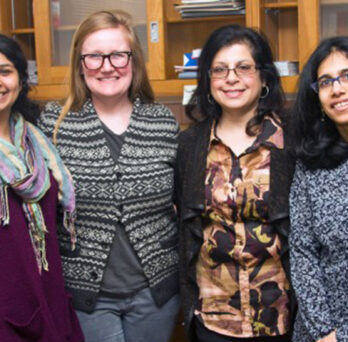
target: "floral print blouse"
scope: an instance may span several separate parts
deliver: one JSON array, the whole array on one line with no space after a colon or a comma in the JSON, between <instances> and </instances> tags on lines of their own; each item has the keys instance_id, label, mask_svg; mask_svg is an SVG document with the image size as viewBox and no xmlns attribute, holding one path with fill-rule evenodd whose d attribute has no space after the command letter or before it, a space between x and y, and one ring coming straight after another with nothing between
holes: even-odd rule
<instances>
[{"instance_id":1,"label":"floral print blouse","mask_svg":"<svg viewBox=\"0 0 348 342\"><path fill-rule=\"evenodd\" d=\"M283 149L283 130L272 118L266 117L261 127L260 132L253 144L238 156L217 137L215 131L216 125L213 125L208 152L205 183L205 215L204 241L199 254L196 269L196 275L199 288L199 304L195 312L198 319L209 329L223 335L246 338L261 336L273 336L287 333L290 325L289 308L289 297L290 285L280 260L281 240L268 220L268 206L270 175L271 148Z\"/></svg>"}]
</instances>

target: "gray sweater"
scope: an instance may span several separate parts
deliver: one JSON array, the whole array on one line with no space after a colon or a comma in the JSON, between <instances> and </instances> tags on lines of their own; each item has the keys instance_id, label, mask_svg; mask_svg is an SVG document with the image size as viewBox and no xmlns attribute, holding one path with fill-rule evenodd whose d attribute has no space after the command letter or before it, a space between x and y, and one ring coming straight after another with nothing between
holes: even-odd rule
<instances>
[{"instance_id":1,"label":"gray sweater","mask_svg":"<svg viewBox=\"0 0 348 342\"><path fill-rule=\"evenodd\" d=\"M107 144L102 126L91 100L88 100L79 112L69 112L61 124L58 133L57 148L65 164L71 172L76 190L77 210L76 228L78 239L76 251L71 251L69 238L62 230L59 234L64 276L67 288L72 294L75 308L88 312L93 311L102 280L118 221L122 224L143 269L156 303L161 306L178 292L177 269L178 258L177 249L177 225L172 199L174 173L173 168L176 158L178 126L170 110L163 105L155 104L142 104L139 99L134 102L131 118L117 164L114 162ZM61 109L56 103L49 103L44 109L39 125L46 135L52 137L53 130Z\"/></svg>"},{"instance_id":2,"label":"gray sweater","mask_svg":"<svg viewBox=\"0 0 348 342\"><path fill-rule=\"evenodd\" d=\"M300 161L297 165L290 196L291 231L290 236L290 261L292 281L298 299L299 309L295 324L293 341L300 342L310 342L315 341L336 329L338 342L348 342L348 160L335 169L329 170L322 169L313 171L308 170Z\"/></svg>"}]
</instances>

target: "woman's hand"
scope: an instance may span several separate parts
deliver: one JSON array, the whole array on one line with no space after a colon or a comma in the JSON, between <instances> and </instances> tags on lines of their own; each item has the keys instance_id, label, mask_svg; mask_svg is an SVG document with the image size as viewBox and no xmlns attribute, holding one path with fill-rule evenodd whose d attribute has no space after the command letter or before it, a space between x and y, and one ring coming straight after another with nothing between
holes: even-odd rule
<instances>
[{"instance_id":1,"label":"woman's hand","mask_svg":"<svg viewBox=\"0 0 348 342\"><path fill-rule=\"evenodd\" d=\"M336 335L336 331L333 331L333 332L326 336L321 339L317 340L317 342L337 342Z\"/></svg>"}]
</instances>

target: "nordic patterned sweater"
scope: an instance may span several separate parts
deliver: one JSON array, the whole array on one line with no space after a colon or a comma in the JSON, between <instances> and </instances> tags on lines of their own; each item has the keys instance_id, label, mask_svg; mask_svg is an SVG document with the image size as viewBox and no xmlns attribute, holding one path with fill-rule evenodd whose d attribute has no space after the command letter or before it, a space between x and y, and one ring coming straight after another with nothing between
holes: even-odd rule
<instances>
[{"instance_id":1,"label":"nordic patterned sweater","mask_svg":"<svg viewBox=\"0 0 348 342\"><path fill-rule=\"evenodd\" d=\"M315 342L336 329L337 342L348 342L348 195L348 159L333 169L325 169L309 170L299 161L297 165L290 193L290 214L291 222L290 245L290 261L292 281L298 300L299 308L295 323L293 338L293 342Z\"/></svg>"},{"instance_id":2,"label":"nordic patterned sweater","mask_svg":"<svg viewBox=\"0 0 348 342\"><path fill-rule=\"evenodd\" d=\"M71 292L75 309L87 312L93 311L102 280L108 257L118 222L122 223L131 245L134 249L142 267L155 301L160 307L178 292L177 265L178 261L177 246L177 223L172 201L174 166L176 157L178 126L170 110L161 104L142 104L139 99L135 100L131 117L117 164L113 160L105 138L102 126L91 100L89 98L79 112L69 112L60 125L57 137L57 148L65 164L71 172L76 190L77 217L76 228L78 239L76 249L71 251L69 237L61 228L59 234L64 276L67 288ZM39 127L51 138L61 107L55 103L48 103L40 117Z\"/></svg>"}]
</instances>

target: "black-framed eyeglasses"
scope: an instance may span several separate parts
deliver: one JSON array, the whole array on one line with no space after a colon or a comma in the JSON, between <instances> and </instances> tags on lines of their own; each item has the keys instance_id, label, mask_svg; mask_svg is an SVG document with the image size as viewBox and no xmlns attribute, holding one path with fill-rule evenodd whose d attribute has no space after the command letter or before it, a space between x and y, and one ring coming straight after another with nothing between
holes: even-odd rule
<instances>
[{"instance_id":1,"label":"black-framed eyeglasses","mask_svg":"<svg viewBox=\"0 0 348 342\"><path fill-rule=\"evenodd\" d=\"M214 67L212 68L208 71L210 78L215 79L226 79L231 71L234 71L235 75L239 77L251 76L252 75L256 73L257 69L256 65L250 64L243 64L245 63L238 65L234 68L230 68L219 66Z\"/></svg>"},{"instance_id":2,"label":"black-framed eyeglasses","mask_svg":"<svg viewBox=\"0 0 348 342\"><path fill-rule=\"evenodd\" d=\"M116 51L118 52L107 53L109 54L96 53L84 54L80 57L83 62L84 66L89 70L96 70L102 68L105 60L107 58L110 64L115 68L122 68L127 66L132 55L132 51Z\"/></svg>"},{"instance_id":3,"label":"black-framed eyeglasses","mask_svg":"<svg viewBox=\"0 0 348 342\"><path fill-rule=\"evenodd\" d=\"M343 85L348 86L348 70L344 70L339 76L332 78L323 78L318 80L318 81L311 83L310 87L314 92L319 93L319 91L324 90L331 89L333 86L334 82L338 81L340 85Z\"/></svg>"}]
</instances>

